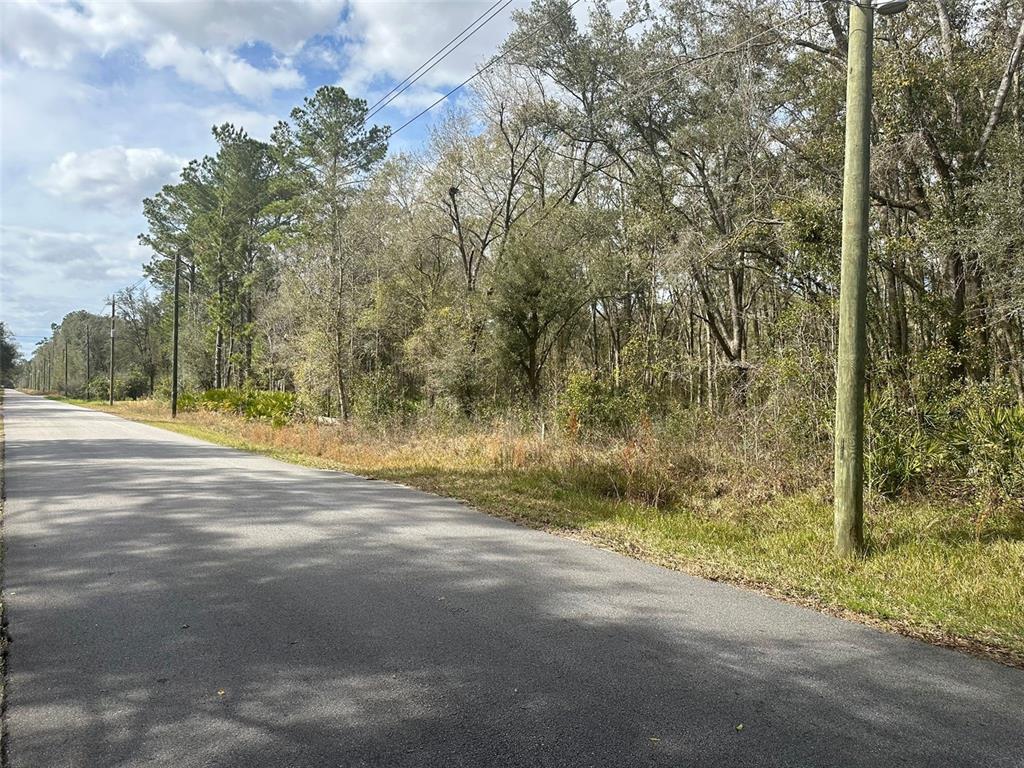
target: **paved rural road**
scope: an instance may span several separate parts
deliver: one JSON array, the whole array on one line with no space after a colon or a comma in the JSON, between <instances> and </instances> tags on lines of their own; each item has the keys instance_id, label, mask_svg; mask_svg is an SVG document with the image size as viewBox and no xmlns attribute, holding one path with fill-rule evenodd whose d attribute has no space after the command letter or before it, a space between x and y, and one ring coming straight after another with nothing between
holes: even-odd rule
<instances>
[{"instance_id":1,"label":"paved rural road","mask_svg":"<svg viewBox=\"0 0 1024 768\"><path fill-rule=\"evenodd\" d=\"M978 766L1024 766L1024 672L847 623L720 584L705 582L488 517L450 501L382 482L302 468L212 445L110 416L8 391L5 409L7 438L6 587L11 635L8 720L10 764L15 768L413 766Z\"/></svg>"}]
</instances>

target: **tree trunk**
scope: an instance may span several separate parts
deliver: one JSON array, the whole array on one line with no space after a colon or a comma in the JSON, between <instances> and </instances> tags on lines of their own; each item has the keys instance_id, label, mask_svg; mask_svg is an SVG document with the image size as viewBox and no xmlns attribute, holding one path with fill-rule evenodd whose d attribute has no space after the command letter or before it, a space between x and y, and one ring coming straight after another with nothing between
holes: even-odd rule
<instances>
[{"instance_id":1,"label":"tree trunk","mask_svg":"<svg viewBox=\"0 0 1024 768\"><path fill-rule=\"evenodd\" d=\"M215 351L215 364L214 387L219 390L222 386L223 368L223 333L219 324L216 330Z\"/></svg>"},{"instance_id":2,"label":"tree trunk","mask_svg":"<svg viewBox=\"0 0 1024 768\"><path fill-rule=\"evenodd\" d=\"M349 409L348 396L344 366L344 341L342 331L339 325L336 329L335 335L336 351L336 382L340 415L343 421L349 419Z\"/></svg>"}]
</instances>

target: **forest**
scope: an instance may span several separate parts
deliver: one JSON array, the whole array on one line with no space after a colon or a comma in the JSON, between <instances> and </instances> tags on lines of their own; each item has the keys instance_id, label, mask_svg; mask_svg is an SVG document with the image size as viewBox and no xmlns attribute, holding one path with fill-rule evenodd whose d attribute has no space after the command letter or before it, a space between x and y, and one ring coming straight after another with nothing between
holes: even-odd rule
<instances>
[{"instance_id":1,"label":"forest","mask_svg":"<svg viewBox=\"0 0 1024 768\"><path fill-rule=\"evenodd\" d=\"M153 252L142 282L115 295L115 398L169 398L175 262L180 264L180 371L183 409L235 410L277 425L302 423L379 435L515 433L571 453L593 445L603 458L588 477L611 485L608 494L664 507L685 496L694 477L723 462L737 469L719 490L702 486L706 498L742 492L757 503L763 494L828 493L833 424L845 102L846 5L833 1L761 4L728 1L596 4L579 20L575 1L536 0L458 99L450 99L420 151L389 154L393 128L375 123L376 106L332 86L305 97L264 143L231 123L213 127L216 153L188 162L177 181L141 202L148 227L139 240ZM872 504L927 495L983 533L1020 536L1024 515L1024 110L1021 76L1024 7L1016 0L915 0L907 13L876 20L868 315L867 478ZM111 321L97 298L61 320L18 371L21 386L84 398L107 397ZM530 463L531 448L506 460Z\"/></svg>"}]
</instances>

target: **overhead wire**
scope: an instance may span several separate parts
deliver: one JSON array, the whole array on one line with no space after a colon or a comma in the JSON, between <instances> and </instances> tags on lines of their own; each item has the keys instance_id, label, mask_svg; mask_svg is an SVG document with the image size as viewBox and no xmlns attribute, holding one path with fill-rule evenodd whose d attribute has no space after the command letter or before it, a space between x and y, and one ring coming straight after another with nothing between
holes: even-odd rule
<instances>
[{"instance_id":1,"label":"overhead wire","mask_svg":"<svg viewBox=\"0 0 1024 768\"><path fill-rule=\"evenodd\" d=\"M435 107L460 90L467 84L481 75L500 61L519 48L513 47L506 49L492 57L489 61L460 83L440 97L420 112L395 129L389 132L389 136L394 136L428 113ZM582 0L572 0L565 10L570 10ZM544 23L541 28L547 27L552 23L553 19Z\"/></svg>"},{"instance_id":2,"label":"overhead wire","mask_svg":"<svg viewBox=\"0 0 1024 768\"><path fill-rule=\"evenodd\" d=\"M425 75L456 50L495 17L511 4L515 0L498 0L479 16L444 46L436 52L370 107L364 123L388 106Z\"/></svg>"}]
</instances>

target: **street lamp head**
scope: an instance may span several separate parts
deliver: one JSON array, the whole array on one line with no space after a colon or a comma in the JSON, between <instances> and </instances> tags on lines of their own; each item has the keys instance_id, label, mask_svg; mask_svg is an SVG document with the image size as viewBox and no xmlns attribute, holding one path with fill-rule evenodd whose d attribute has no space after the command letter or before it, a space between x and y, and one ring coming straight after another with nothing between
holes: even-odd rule
<instances>
[{"instance_id":1,"label":"street lamp head","mask_svg":"<svg viewBox=\"0 0 1024 768\"><path fill-rule=\"evenodd\" d=\"M872 9L881 16L886 16L895 15L906 10L908 6L908 0L872 0L871 5Z\"/></svg>"}]
</instances>

